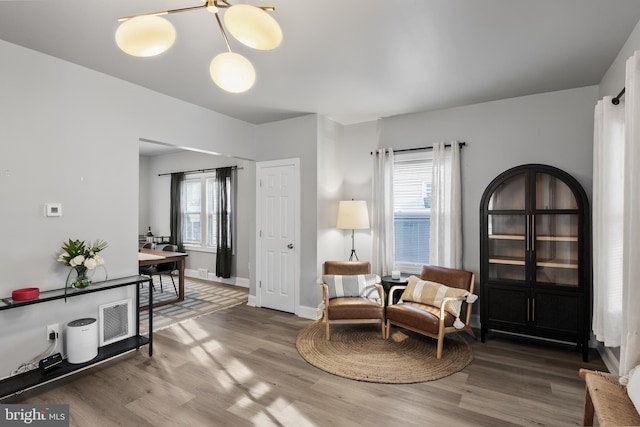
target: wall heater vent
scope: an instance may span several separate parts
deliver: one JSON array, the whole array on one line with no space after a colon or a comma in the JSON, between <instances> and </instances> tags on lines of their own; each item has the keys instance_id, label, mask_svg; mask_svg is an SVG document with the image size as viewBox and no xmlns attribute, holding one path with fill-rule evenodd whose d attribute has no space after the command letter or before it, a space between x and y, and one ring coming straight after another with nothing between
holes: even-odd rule
<instances>
[{"instance_id":1,"label":"wall heater vent","mask_svg":"<svg viewBox=\"0 0 640 427\"><path fill-rule=\"evenodd\" d=\"M99 306L99 332L100 346L107 345L125 339L134 335L133 310L133 304L131 299L127 299Z\"/></svg>"}]
</instances>

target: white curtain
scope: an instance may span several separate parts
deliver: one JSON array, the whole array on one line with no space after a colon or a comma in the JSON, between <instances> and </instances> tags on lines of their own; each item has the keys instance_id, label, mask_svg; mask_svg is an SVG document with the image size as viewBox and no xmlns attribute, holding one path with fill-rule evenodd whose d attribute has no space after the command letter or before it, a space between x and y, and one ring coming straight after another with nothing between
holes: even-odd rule
<instances>
[{"instance_id":1,"label":"white curtain","mask_svg":"<svg viewBox=\"0 0 640 427\"><path fill-rule=\"evenodd\" d=\"M640 266L640 52L636 52L627 62L625 88L625 153L624 178L623 267L623 287L622 336L620 360L620 375L624 375L635 366L640 363Z\"/></svg>"},{"instance_id":2,"label":"white curtain","mask_svg":"<svg viewBox=\"0 0 640 427\"><path fill-rule=\"evenodd\" d=\"M606 97L596 104L594 122L593 185L593 318L592 326L596 339L608 347L618 347L621 343L622 317L622 256L623 234L624 138L624 104L613 105L611 97Z\"/></svg>"},{"instance_id":3,"label":"white curtain","mask_svg":"<svg viewBox=\"0 0 640 427\"><path fill-rule=\"evenodd\" d=\"M451 149L446 149L444 143L438 143L433 145L432 192L430 223L429 258L429 264L458 269L462 267L462 218L461 185L460 149L458 141L451 141Z\"/></svg>"},{"instance_id":4,"label":"white curtain","mask_svg":"<svg viewBox=\"0 0 640 427\"><path fill-rule=\"evenodd\" d=\"M377 150L373 156L373 190L372 225L372 271L382 276L390 275L394 265L394 225L393 196L393 170L394 156L392 148Z\"/></svg>"}]
</instances>

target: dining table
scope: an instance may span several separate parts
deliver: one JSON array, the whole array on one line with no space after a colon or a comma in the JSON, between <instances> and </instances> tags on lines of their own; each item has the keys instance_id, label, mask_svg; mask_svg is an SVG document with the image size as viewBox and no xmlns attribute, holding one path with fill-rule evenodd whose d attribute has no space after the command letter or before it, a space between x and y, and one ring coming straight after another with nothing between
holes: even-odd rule
<instances>
[{"instance_id":1,"label":"dining table","mask_svg":"<svg viewBox=\"0 0 640 427\"><path fill-rule=\"evenodd\" d=\"M176 262L178 273L178 278L179 282L178 287L178 295L176 299L164 301L159 301L153 304L154 308L173 303L184 301L185 293L185 281L184 277L185 259L188 255L187 253L166 251L144 248L140 248L138 254L139 266L155 265L160 264ZM142 306L141 310L147 309L149 306Z\"/></svg>"}]
</instances>

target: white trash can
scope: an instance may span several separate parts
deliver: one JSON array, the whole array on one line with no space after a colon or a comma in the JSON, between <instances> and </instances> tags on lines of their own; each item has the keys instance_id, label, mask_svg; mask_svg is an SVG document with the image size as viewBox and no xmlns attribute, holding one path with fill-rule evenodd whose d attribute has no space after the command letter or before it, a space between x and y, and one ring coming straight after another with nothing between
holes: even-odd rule
<instances>
[{"instance_id":1,"label":"white trash can","mask_svg":"<svg viewBox=\"0 0 640 427\"><path fill-rule=\"evenodd\" d=\"M95 318L84 318L72 321L67 324L66 334L67 352L67 362L74 364L78 364L88 362L97 356L98 352L98 337L97 322Z\"/></svg>"}]
</instances>

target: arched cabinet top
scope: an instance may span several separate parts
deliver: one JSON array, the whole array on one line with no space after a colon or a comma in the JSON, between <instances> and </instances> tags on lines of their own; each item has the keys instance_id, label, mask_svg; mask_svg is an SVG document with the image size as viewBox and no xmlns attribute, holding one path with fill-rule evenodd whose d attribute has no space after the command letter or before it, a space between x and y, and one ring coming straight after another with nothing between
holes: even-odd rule
<instances>
[{"instance_id":1,"label":"arched cabinet top","mask_svg":"<svg viewBox=\"0 0 640 427\"><path fill-rule=\"evenodd\" d=\"M486 188L481 199L480 211L522 211L557 210L574 210L585 211L588 207L588 200L583 188L575 178L566 172L556 167L542 164L526 164L511 168L495 177Z\"/></svg>"}]
</instances>

